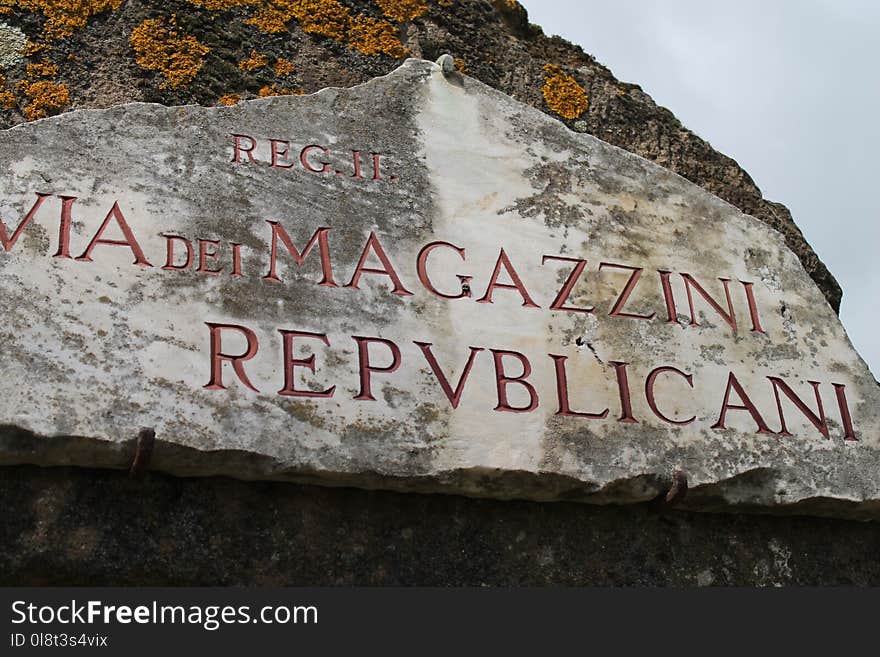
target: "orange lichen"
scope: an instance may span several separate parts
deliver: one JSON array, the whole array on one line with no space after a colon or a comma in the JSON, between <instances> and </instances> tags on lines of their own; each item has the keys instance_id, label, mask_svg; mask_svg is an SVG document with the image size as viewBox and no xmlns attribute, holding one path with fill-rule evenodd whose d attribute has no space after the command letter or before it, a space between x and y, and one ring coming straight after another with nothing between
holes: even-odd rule
<instances>
[{"instance_id":1,"label":"orange lichen","mask_svg":"<svg viewBox=\"0 0 880 657\"><path fill-rule=\"evenodd\" d=\"M91 17L104 11L118 9L123 0L5 0L4 5L8 7L17 7L24 10L41 12L47 19L44 29L44 34L47 39L55 39L69 36L79 29L83 28Z\"/></svg>"},{"instance_id":2,"label":"orange lichen","mask_svg":"<svg viewBox=\"0 0 880 657\"><path fill-rule=\"evenodd\" d=\"M217 104L223 106L231 106L236 104L241 101L241 96L238 94L230 93L222 96L218 99Z\"/></svg>"},{"instance_id":3,"label":"orange lichen","mask_svg":"<svg viewBox=\"0 0 880 657\"><path fill-rule=\"evenodd\" d=\"M186 0L191 4L203 7L209 10L223 10L238 7L248 6L254 4L254 0Z\"/></svg>"},{"instance_id":4,"label":"orange lichen","mask_svg":"<svg viewBox=\"0 0 880 657\"><path fill-rule=\"evenodd\" d=\"M15 97L13 93L9 91L0 91L0 108L7 110L13 109L17 106L17 102Z\"/></svg>"},{"instance_id":5,"label":"orange lichen","mask_svg":"<svg viewBox=\"0 0 880 657\"><path fill-rule=\"evenodd\" d=\"M286 0L271 0L283 4L289 4L292 8L291 15L300 22L304 31L328 37L338 41L343 40L350 20L350 10L336 0L297 0L290 2Z\"/></svg>"},{"instance_id":6,"label":"orange lichen","mask_svg":"<svg viewBox=\"0 0 880 657\"><path fill-rule=\"evenodd\" d=\"M58 73L58 66L48 61L44 60L40 62L28 64L26 68L28 78L41 78L39 77L50 78L56 76Z\"/></svg>"},{"instance_id":7,"label":"orange lichen","mask_svg":"<svg viewBox=\"0 0 880 657\"><path fill-rule=\"evenodd\" d=\"M270 97L292 95L303 95L304 91L282 88L272 85L267 85L260 89L258 93L261 98Z\"/></svg>"},{"instance_id":8,"label":"orange lichen","mask_svg":"<svg viewBox=\"0 0 880 657\"><path fill-rule=\"evenodd\" d=\"M24 109L25 118L30 121L42 118L60 110L69 103L69 90L65 85L46 80L32 82L28 80L21 80L17 86L28 98L30 102Z\"/></svg>"},{"instance_id":9,"label":"orange lichen","mask_svg":"<svg viewBox=\"0 0 880 657\"><path fill-rule=\"evenodd\" d=\"M337 0L233 0L226 2L219 0L186 0L192 4L212 10L221 10L236 7L246 7L252 10L246 22L267 33L280 33L288 31L288 24L292 21L297 21L305 32L326 37L338 42L346 43L368 55L386 54L397 59L409 54L397 36L394 25L388 21L364 15L352 16L352 10ZM377 0L384 13L395 21L402 22L425 14L429 9L426 0ZM277 73L284 76L290 73Z\"/></svg>"},{"instance_id":10,"label":"orange lichen","mask_svg":"<svg viewBox=\"0 0 880 657\"><path fill-rule=\"evenodd\" d=\"M401 58L409 55L408 51L400 41L392 24L386 21L365 16L357 16L351 23L348 35L348 43L366 55L385 54L395 58Z\"/></svg>"},{"instance_id":11,"label":"orange lichen","mask_svg":"<svg viewBox=\"0 0 880 657\"><path fill-rule=\"evenodd\" d=\"M0 73L0 108L8 110L16 108L17 102L13 93L7 90L2 89L6 82L6 78Z\"/></svg>"},{"instance_id":12,"label":"orange lichen","mask_svg":"<svg viewBox=\"0 0 880 657\"><path fill-rule=\"evenodd\" d=\"M269 60L265 55L260 54L255 51L252 51L250 56L247 60L240 61L238 65L240 69L247 71L252 71L258 68L264 67L268 64Z\"/></svg>"},{"instance_id":13,"label":"orange lichen","mask_svg":"<svg viewBox=\"0 0 880 657\"><path fill-rule=\"evenodd\" d=\"M46 44L32 41L28 40L25 45L24 52L24 56L31 56L45 50L51 50L51 47Z\"/></svg>"},{"instance_id":14,"label":"orange lichen","mask_svg":"<svg viewBox=\"0 0 880 657\"><path fill-rule=\"evenodd\" d=\"M454 58L454 66L457 71L464 74L468 73L469 70L464 60L459 58Z\"/></svg>"},{"instance_id":15,"label":"orange lichen","mask_svg":"<svg viewBox=\"0 0 880 657\"><path fill-rule=\"evenodd\" d=\"M255 26L262 31L268 33L278 33L287 31L287 23L292 19L291 15L279 10L269 7L257 11L251 18L249 18L246 22Z\"/></svg>"},{"instance_id":16,"label":"orange lichen","mask_svg":"<svg viewBox=\"0 0 880 657\"><path fill-rule=\"evenodd\" d=\"M278 58L273 66L273 69L278 76L286 76L291 74L295 69L294 64L290 61L283 58Z\"/></svg>"},{"instance_id":17,"label":"orange lichen","mask_svg":"<svg viewBox=\"0 0 880 657\"><path fill-rule=\"evenodd\" d=\"M287 31L287 23L294 19L299 21L304 31L328 37L338 41L343 40L349 19L350 10L336 0L260 0L252 4L257 5L257 10L247 22L254 25L264 32L274 33Z\"/></svg>"},{"instance_id":18,"label":"orange lichen","mask_svg":"<svg viewBox=\"0 0 880 657\"><path fill-rule=\"evenodd\" d=\"M402 22L412 20L425 14L430 10L425 0L376 0L376 2L382 10L385 16L397 22Z\"/></svg>"},{"instance_id":19,"label":"orange lichen","mask_svg":"<svg viewBox=\"0 0 880 657\"><path fill-rule=\"evenodd\" d=\"M132 31L130 42L136 54L136 63L143 68L159 72L166 80L160 87L176 89L188 84L204 66L204 57L210 50L191 35L183 33L176 24L176 19L173 15L168 19L146 19Z\"/></svg>"},{"instance_id":20,"label":"orange lichen","mask_svg":"<svg viewBox=\"0 0 880 657\"><path fill-rule=\"evenodd\" d=\"M542 91L547 107L564 118L575 119L581 116L588 106L588 98L585 91L572 76L565 73L559 66L549 64L544 67L545 80Z\"/></svg>"}]
</instances>

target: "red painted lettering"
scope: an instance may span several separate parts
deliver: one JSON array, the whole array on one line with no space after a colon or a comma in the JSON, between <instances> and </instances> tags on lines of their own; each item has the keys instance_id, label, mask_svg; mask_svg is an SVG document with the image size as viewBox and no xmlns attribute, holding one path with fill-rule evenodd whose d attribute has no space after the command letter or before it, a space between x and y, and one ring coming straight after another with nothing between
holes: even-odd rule
<instances>
[{"instance_id":1,"label":"red painted lettering","mask_svg":"<svg viewBox=\"0 0 880 657\"><path fill-rule=\"evenodd\" d=\"M570 406L566 368L565 364L567 360L568 356L549 354L549 356L554 362L556 376L557 394L559 404L559 408L555 415L574 417L579 417L589 419L604 419L609 413L609 408L599 413L592 413L572 411Z\"/></svg>"},{"instance_id":2,"label":"red painted lettering","mask_svg":"<svg viewBox=\"0 0 880 657\"><path fill-rule=\"evenodd\" d=\"M590 313L594 312L594 307L580 308L564 305L572 292L587 263L585 259L569 258L570 257L544 255L542 258L542 266L549 260L577 263L549 308L555 310L584 313Z\"/></svg>"},{"instance_id":3,"label":"red painted lettering","mask_svg":"<svg viewBox=\"0 0 880 657\"><path fill-rule=\"evenodd\" d=\"M808 381L813 388L817 406L818 415L811 410L781 378L769 376L774 392L781 425L779 435L788 436L794 435L788 431L786 424L779 392L782 391L787 397L794 404L825 438L830 438L819 389L819 382L813 381Z\"/></svg>"},{"instance_id":4,"label":"red painted lettering","mask_svg":"<svg viewBox=\"0 0 880 657\"><path fill-rule=\"evenodd\" d=\"M675 425L686 425L692 423L696 420L696 415L686 420L673 420L661 412L658 407L656 402L654 390L656 378L661 374L666 373L674 373L685 379L691 388L693 388L693 377L672 366L663 366L653 370L646 379L645 392L648 405L657 417L666 422Z\"/></svg>"},{"instance_id":5,"label":"red painted lettering","mask_svg":"<svg viewBox=\"0 0 880 657\"><path fill-rule=\"evenodd\" d=\"M0 217L0 242L7 253L15 244L24 230L33 219L43 203L51 194L36 193L37 199L26 215L21 221L11 236L8 235L6 225Z\"/></svg>"},{"instance_id":6,"label":"red painted lettering","mask_svg":"<svg viewBox=\"0 0 880 657\"><path fill-rule=\"evenodd\" d=\"M413 294L405 288L379 240L375 233L371 232L363 250L361 257L350 282L344 287L357 289L360 278L363 273L367 273L385 275L391 279L393 286L392 294L404 296L410 296ZM383 267L382 269L364 267L371 250L380 261Z\"/></svg>"},{"instance_id":7,"label":"red painted lettering","mask_svg":"<svg viewBox=\"0 0 880 657\"><path fill-rule=\"evenodd\" d=\"M360 161L361 153L359 150L352 150L354 167L354 172L351 178L359 179L363 179L363 176L361 174L361 159Z\"/></svg>"},{"instance_id":8,"label":"red painted lettering","mask_svg":"<svg viewBox=\"0 0 880 657\"><path fill-rule=\"evenodd\" d=\"M58 250L53 257L71 259L70 246L70 232L72 220L71 212L73 204L77 199L77 197L67 196L59 196L62 202L61 214L59 232L59 245Z\"/></svg>"},{"instance_id":9,"label":"red painted lettering","mask_svg":"<svg viewBox=\"0 0 880 657\"><path fill-rule=\"evenodd\" d=\"M298 390L295 386L295 368L302 367L307 369L314 373L316 369L315 362L315 355L312 354L302 360L293 358L295 338L318 339L329 347L330 343L327 335L309 332L279 329L283 342L283 352L285 377L284 387L277 393L283 396L317 398L329 398L333 396L336 389L335 385L321 392L306 390Z\"/></svg>"},{"instance_id":10,"label":"red painted lettering","mask_svg":"<svg viewBox=\"0 0 880 657\"><path fill-rule=\"evenodd\" d=\"M515 351L500 350L492 349L495 368L495 373L498 403L494 410L517 413L528 413L537 408L539 401L538 394L533 385L526 380L532 370L530 363L525 355ZM512 384L519 384L528 392L530 399L529 405L521 406L512 406L508 400L507 387ZM523 373L515 378L507 375L504 368L503 359L506 356L519 360L523 368Z\"/></svg>"},{"instance_id":11,"label":"red painted lettering","mask_svg":"<svg viewBox=\"0 0 880 657\"><path fill-rule=\"evenodd\" d=\"M254 332L249 328L237 325L206 322L210 330L211 373L209 383L203 387L207 389L226 389L222 377L224 361L229 361L240 381L247 387L256 392L260 392L250 381L244 369L243 363L253 358L258 353L258 339ZM247 343L247 348L243 354L237 355L224 354L222 350L221 333L225 330L235 331L245 336Z\"/></svg>"},{"instance_id":12,"label":"red painted lettering","mask_svg":"<svg viewBox=\"0 0 880 657\"><path fill-rule=\"evenodd\" d=\"M381 181L382 179L380 173L380 153L371 152L373 168L373 181Z\"/></svg>"},{"instance_id":13,"label":"red painted lettering","mask_svg":"<svg viewBox=\"0 0 880 657\"><path fill-rule=\"evenodd\" d=\"M695 326L700 325L697 321L693 303L692 288L696 290L704 299L735 332L737 329L737 324L729 290L730 279L719 278L723 285L728 308L726 313L721 307L690 274L684 273L680 273L685 285L691 318L690 325Z\"/></svg>"},{"instance_id":14,"label":"red painted lettering","mask_svg":"<svg viewBox=\"0 0 880 657\"><path fill-rule=\"evenodd\" d=\"M187 239L181 236L164 234L161 235L166 239L167 258L165 265L161 268L164 270L184 270L189 268L192 264L194 256L194 249L192 243ZM181 265L174 264L175 256L175 250L174 245L175 241L182 242L186 250L186 261Z\"/></svg>"},{"instance_id":15,"label":"red painted lettering","mask_svg":"<svg viewBox=\"0 0 880 657\"><path fill-rule=\"evenodd\" d=\"M844 428L844 440L855 441L859 440L856 436L853 423L846 396L845 385L832 383L832 385L835 389L835 393Z\"/></svg>"},{"instance_id":16,"label":"red painted lettering","mask_svg":"<svg viewBox=\"0 0 880 657\"><path fill-rule=\"evenodd\" d=\"M518 274L512 265L504 249L502 247L485 294L482 298L478 299L476 303L493 303L493 293L496 288L517 290L520 294L523 300L522 307L530 307L539 308L540 306L533 301L522 282ZM506 270L512 282L511 284L503 283L497 283L502 267Z\"/></svg>"},{"instance_id":17,"label":"red painted lettering","mask_svg":"<svg viewBox=\"0 0 880 657\"><path fill-rule=\"evenodd\" d=\"M97 245L126 246L130 248L135 258L134 265L146 267L153 267L146 258L132 231L119 208L118 202L114 202L113 206L99 229L82 255L75 260L92 262L91 253ZM124 236L123 240L104 239L101 237L109 224L111 219L115 220Z\"/></svg>"},{"instance_id":18,"label":"red painted lettering","mask_svg":"<svg viewBox=\"0 0 880 657\"><path fill-rule=\"evenodd\" d=\"M753 289L753 283L740 281L744 287L748 303L749 310L752 323L752 332L765 333L767 332L762 328L758 314L758 311Z\"/></svg>"},{"instance_id":19,"label":"red painted lettering","mask_svg":"<svg viewBox=\"0 0 880 657\"><path fill-rule=\"evenodd\" d=\"M208 268L208 261L215 265L219 263L218 255L220 242L216 240L198 239L199 251L199 266L196 272L212 275L219 275L222 271L222 267L217 269L212 269ZM213 245L213 250L207 250Z\"/></svg>"},{"instance_id":20,"label":"red painted lettering","mask_svg":"<svg viewBox=\"0 0 880 657\"><path fill-rule=\"evenodd\" d=\"M390 340L374 337L352 336L357 343L358 347L360 391L358 395L353 398L357 400L367 400L376 401L371 389L371 376L373 372L394 373L401 365L401 353L399 347ZM388 347L392 355L392 361L388 366L378 367L371 364L369 353L369 347L370 343L382 344Z\"/></svg>"},{"instance_id":21,"label":"red painted lettering","mask_svg":"<svg viewBox=\"0 0 880 657\"><path fill-rule=\"evenodd\" d=\"M232 248L233 258L233 270L230 276L239 277L243 276L241 266L241 248L242 244L238 243L230 242Z\"/></svg>"},{"instance_id":22,"label":"red painted lettering","mask_svg":"<svg viewBox=\"0 0 880 657\"><path fill-rule=\"evenodd\" d=\"M328 153L328 149L318 145L308 145L301 150L300 157L300 161L303 167L310 172L315 173L324 173L328 172L330 168L330 164L326 162L317 162L322 165L321 168L314 168L309 161L309 156L312 151L317 150L321 151L326 156Z\"/></svg>"},{"instance_id":23,"label":"red painted lettering","mask_svg":"<svg viewBox=\"0 0 880 657\"><path fill-rule=\"evenodd\" d=\"M466 364L460 376L455 389L453 390L445 374L431 351L432 343L413 341L421 350L432 370L448 400L454 409L458 407L464 387L466 381L474 362L476 354L484 350L483 348L469 347L470 353Z\"/></svg>"},{"instance_id":24,"label":"red painted lettering","mask_svg":"<svg viewBox=\"0 0 880 657\"><path fill-rule=\"evenodd\" d=\"M725 429L726 415L728 410L747 410L758 427L757 433L762 434L773 434L765 422L758 410L746 394L740 383L732 372L730 372L722 406L718 420L711 428L716 429ZM743 404L740 405L732 404L729 402L731 390L735 390Z\"/></svg>"},{"instance_id":25,"label":"red painted lettering","mask_svg":"<svg viewBox=\"0 0 880 657\"><path fill-rule=\"evenodd\" d=\"M427 273L427 262L429 254L434 250L440 247L444 247L453 250L460 256L463 261L467 259L465 249L457 247L447 242L437 241L428 244L422 248L417 257L417 274L420 281L427 290L439 297L449 299L470 298L471 294L469 284L472 279L472 276L456 275L460 282L461 286L461 290L459 294L455 295L446 294L436 289L429 277Z\"/></svg>"},{"instance_id":26,"label":"red painted lettering","mask_svg":"<svg viewBox=\"0 0 880 657\"><path fill-rule=\"evenodd\" d=\"M298 266L301 266L315 243L318 243L323 274L323 278L319 285L331 287L338 287L333 278L328 238L327 236L331 228L323 227L316 230L302 252L298 250L285 230L278 222L267 221L272 230L272 236L269 271L262 279L281 282L276 272L276 264L278 241L280 239Z\"/></svg>"},{"instance_id":27,"label":"red painted lettering","mask_svg":"<svg viewBox=\"0 0 880 657\"><path fill-rule=\"evenodd\" d=\"M668 271L658 270L661 279L661 283L667 314L667 318L666 323L678 323L677 314L670 278L672 272Z\"/></svg>"},{"instance_id":28,"label":"red painted lettering","mask_svg":"<svg viewBox=\"0 0 880 657\"><path fill-rule=\"evenodd\" d=\"M290 144L288 141L274 139L270 139L271 157L271 162L270 167L275 168L288 169L293 168L294 164L285 164L281 163L281 160L288 161L288 155Z\"/></svg>"},{"instance_id":29,"label":"red painted lettering","mask_svg":"<svg viewBox=\"0 0 880 657\"><path fill-rule=\"evenodd\" d=\"M634 418L632 408L630 390L628 380L627 367L630 363L614 361L609 361L614 368L618 387L619 398L621 405L621 415L618 419L618 422L629 423L638 423L638 420Z\"/></svg>"},{"instance_id":30,"label":"red painted lettering","mask_svg":"<svg viewBox=\"0 0 880 657\"><path fill-rule=\"evenodd\" d=\"M611 310L608 316L644 320L652 320L657 314L653 312L649 315L641 315L624 312L622 310L629 298L640 278L643 268L635 267L613 263L602 262L599 266L599 271L606 267L617 269L627 270L632 272L625 287L619 296Z\"/></svg>"},{"instance_id":31,"label":"red painted lettering","mask_svg":"<svg viewBox=\"0 0 880 657\"><path fill-rule=\"evenodd\" d=\"M251 163L256 164L257 162L253 154L257 144L255 139L247 135L232 134L233 140L233 156L232 163L241 163L241 154L244 153L248 158ZM250 146L245 149L242 145L242 140L248 140Z\"/></svg>"}]
</instances>

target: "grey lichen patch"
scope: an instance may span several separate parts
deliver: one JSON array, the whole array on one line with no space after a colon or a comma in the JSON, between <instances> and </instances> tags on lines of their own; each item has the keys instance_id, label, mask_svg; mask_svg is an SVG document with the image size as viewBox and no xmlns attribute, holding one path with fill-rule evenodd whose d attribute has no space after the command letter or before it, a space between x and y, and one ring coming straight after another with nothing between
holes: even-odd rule
<instances>
[{"instance_id":1,"label":"grey lichen patch","mask_svg":"<svg viewBox=\"0 0 880 657\"><path fill-rule=\"evenodd\" d=\"M409 391L390 385L383 385L381 391L382 398L388 406L392 408L411 407L415 399L414 395Z\"/></svg>"},{"instance_id":2,"label":"grey lichen patch","mask_svg":"<svg viewBox=\"0 0 880 657\"><path fill-rule=\"evenodd\" d=\"M724 357L724 348L720 345L704 345L700 347L700 352L701 358L705 361L714 363L722 366L725 364Z\"/></svg>"},{"instance_id":3,"label":"grey lichen patch","mask_svg":"<svg viewBox=\"0 0 880 657\"><path fill-rule=\"evenodd\" d=\"M794 345L782 343L773 345L764 346L755 352L755 357L765 362L777 362L775 361L789 362L803 357L802 352Z\"/></svg>"},{"instance_id":4,"label":"grey lichen patch","mask_svg":"<svg viewBox=\"0 0 880 657\"><path fill-rule=\"evenodd\" d=\"M448 428L449 414L448 410L431 403L423 403L416 406L413 415L416 429L422 428L423 436L426 440L442 440L443 434Z\"/></svg>"},{"instance_id":5,"label":"grey lichen patch","mask_svg":"<svg viewBox=\"0 0 880 657\"><path fill-rule=\"evenodd\" d=\"M570 168L562 163L541 163L525 172L537 192L530 197L518 199L513 205L501 209L499 213L517 212L523 218L541 217L550 228L582 223L591 211L578 202L574 194L578 185L577 175L573 176Z\"/></svg>"},{"instance_id":6,"label":"grey lichen patch","mask_svg":"<svg viewBox=\"0 0 880 657\"><path fill-rule=\"evenodd\" d=\"M283 405L284 410L295 418L316 428L321 429L327 427L327 421L325 417L321 415L319 408L314 402L302 401L289 401Z\"/></svg>"},{"instance_id":7,"label":"grey lichen patch","mask_svg":"<svg viewBox=\"0 0 880 657\"><path fill-rule=\"evenodd\" d=\"M49 234L43 226L35 225L32 230L22 235L23 247L27 250L34 254L41 254L46 252L49 247Z\"/></svg>"},{"instance_id":8,"label":"grey lichen patch","mask_svg":"<svg viewBox=\"0 0 880 657\"><path fill-rule=\"evenodd\" d=\"M10 68L24 61L24 52L27 41L26 35L19 29L4 22L0 22L0 69L6 68Z\"/></svg>"},{"instance_id":9,"label":"grey lichen patch","mask_svg":"<svg viewBox=\"0 0 880 657\"><path fill-rule=\"evenodd\" d=\"M347 469L354 465L362 469L375 471L388 475L417 478L412 484L415 489L419 488L418 479L432 473L436 450L430 435L415 429L402 431L399 423L389 420L378 420L358 419L340 429L339 438L346 447L345 452L327 456L327 464L336 463L342 469ZM423 486L428 483L423 481Z\"/></svg>"},{"instance_id":10,"label":"grey lichen patch","mask_svg":"<svg viewBox=\"0 0 880 657\"><path fill-rule=\"evenodd\" d=\"M570 346L575 345L579 347L583 347L589 345L594 341L598 328L598 321L594 313L582 314L572 315L565 324L562 330L562 341L563 345ZM576 296L571 303L579 303L580 307L584 307L583 301L579 301Z\"/></svg>"}]
</instances>

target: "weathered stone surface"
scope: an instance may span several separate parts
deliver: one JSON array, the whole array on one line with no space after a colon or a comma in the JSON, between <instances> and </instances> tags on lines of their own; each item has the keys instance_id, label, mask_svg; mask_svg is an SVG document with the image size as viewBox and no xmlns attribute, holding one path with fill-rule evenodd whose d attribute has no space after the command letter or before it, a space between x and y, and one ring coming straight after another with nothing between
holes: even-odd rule
<instances>
[{"instance_id":1,"label":"weathered stone surface","mask_svg":"<svg viewBox=\"0 0 880 657\"><path fill-rule=\"evenodd\" d=\"M11 170L0 181L6 252L0 255L5 348L0 462L127 468L138 426L155 427L158 439L151 466L180 476L209 474L515 498L634 502L651 499L669 487L673 470L684 471L690 487L685 504L702 510L734 506L871 517L878 498L877 387L824 298L777 232L666 170L564 126L462 75L445 76L432 64L411 60L394 74L357 87L210 109L138 105L72 114L10 129L2 137ZM321 266L319 241L297 269L277 232L278 263L271 277L272 223L278 221L301 251L318 228L328 227L329 258ZM164 269L169 234L190 239L203 270L223 267L221 275ZM298 362L287 386L281 328L327 337L296 337L293 358L317 357L314 368ZM228 362L211 369L211 334L223 354L238 355L259 344L238 375ZM365 389L364 357L379 369L394 363L388 343L361 338L390 340L400 349L399 370L374 373ZM534 391L497 378L522 374L522 356L529 358ZM604 414L600 419L560 415L564 377L572 412ZM455 409L450 399L471 353L474 360ZM449 242L430 253L422 281L416 263L426 244ZM48 194L20 234L15 228L34 203L35 193ZM280 389L330 393L328 398L279 396ZM361 178L353 178L352 150L361 151ZM554 304L581 258L586 266ZM177 238L174 265L184 260L183 241ZM276 141L277 168L271 168L270 137ZM70 209L70 244L61 238ZM392 266L401 280L374 271ZM382 179L372 181L375 151ZM239 244L240 266L234 265L232 242ZM820 414L810 381L825 405Z\"/></svg>"}]
</instances>

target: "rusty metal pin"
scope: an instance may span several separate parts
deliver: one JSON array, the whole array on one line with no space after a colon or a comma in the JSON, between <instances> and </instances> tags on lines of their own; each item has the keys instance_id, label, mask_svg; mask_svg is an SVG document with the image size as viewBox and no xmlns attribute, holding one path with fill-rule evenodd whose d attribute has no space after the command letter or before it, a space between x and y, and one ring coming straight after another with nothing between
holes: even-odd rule
<instances>
[{"instance_id":1,"label":"rusty metal pin","mask_svg":"<svg viewBox=\"0 0 880 657\"><path fill-rule=\"evenodd\" d=\"M155 430L151 428L142 428L138 434L136 445L134 458L129 471L130 476L135 477L145 472L149 465L151 458L155 441Z\"/></svg>"},{"instance_id":2,"label":"rusty metal pin","mask_svg":"<svg viewBox=\"0 0 880 657\"><path fill-rule=\"evenodd\" d=\"M675 470L672 475L672 485L665 496L664 501L667 505L673 505L678 503L684 499L687 493L688 487L688 482L687 477L683 471L679 470Z\"/></svg>"}]
</instances>

